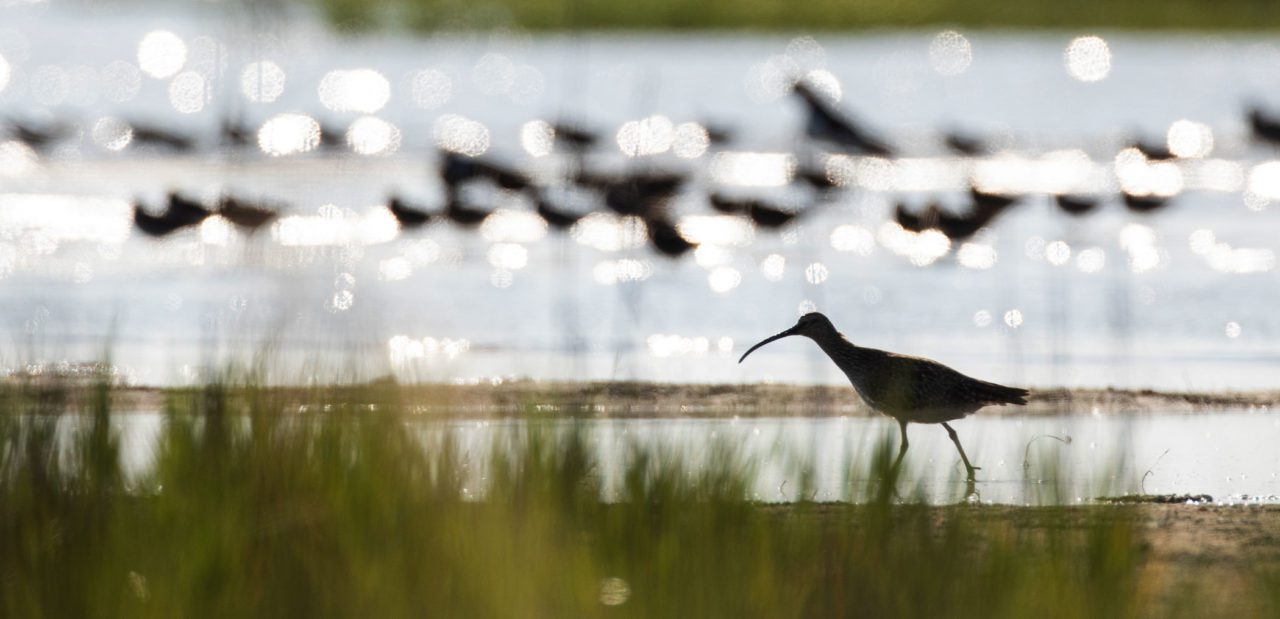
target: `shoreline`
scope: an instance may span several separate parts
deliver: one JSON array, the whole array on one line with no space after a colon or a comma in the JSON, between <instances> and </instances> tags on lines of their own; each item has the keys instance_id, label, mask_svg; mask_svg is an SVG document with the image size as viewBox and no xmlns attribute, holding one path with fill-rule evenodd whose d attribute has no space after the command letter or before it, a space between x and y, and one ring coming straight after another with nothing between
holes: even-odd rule
<instances>
[{"instance_id":1,"label":"shoreline","mask_svg":"<svg viewBox=\"0 0 1280 619\"><path fill-rule=\"evenodd\" d=\"M415 414L452 418L580 417L597 418L721 418L742 417L869 417L878 414L866 407L849 387L772 384L682 384L635 382L566 382L519 380L495 384L424 384L402 385L388 381L314 387L254 387L279 398L284 405L303 407L317 403L317 395L337 396L346 403L391 398ZM1025 416L1104 415L1158 413L1186 414L1228 411L1267 411L1280 406L1280 391L1208 392L1171 392L1142 389L1055 389L1033 389L1027 406L993 406L980 410L976 415ZM163 410L166 397L197 394L203 387L162 388L152 387L119 387L112 393L119 410L133 412L155 412ZM243 392L248 387L230 386L229 393Z\"/></svg>"}]
</instances>

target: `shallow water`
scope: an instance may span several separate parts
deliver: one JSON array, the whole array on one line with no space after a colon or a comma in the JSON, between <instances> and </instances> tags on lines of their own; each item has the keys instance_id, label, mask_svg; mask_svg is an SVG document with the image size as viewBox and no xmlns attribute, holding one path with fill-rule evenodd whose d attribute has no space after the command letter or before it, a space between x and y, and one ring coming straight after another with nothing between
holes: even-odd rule
<instances>
[{"instance_id":1,"label":"shallow water","mask_svg":"<svg viewBox=\"0 0 1280 619\"><path fill-rule=\"evenodd\" d=\"M741 367L732 362L748 344L792 324L801 306L824 310L857 343L932 357L987 379L1031 385L1150 387L1195 390L1273 388L1277 363L1276 208L1241 196L1257 166L1275 155L1245 140L1242 103L1273 91L1280 54L1271 38L1106 34L1113 69L1102 82L1076 82L1063 67L1063 49L1074 34L970 33L972 64L962 75L942 76L929 63L934 31L819 37L814 46L782 37L739 35L529 37L452 35L429 40L337 38L310 21L256 21L235 13L86 14L54 8L26 11L1 7L0 52L14 68L11 83L0 95L0 115L67 117L86 130L106 114L175 127L211 143L221 116L237 113L255 124L279 112L304 112L338 125L359 115L324 108L316 91L329 69L367 67L386 75L391 93L376 115L397 125L403 138L399 151L387 157L235 155L215 150L187 157L107 152L94 144L90 132L23 167L7 159L0 204L0 365L97 359L109 345L113 360L137 384L175 384L197 379L201 368L269 348L279 380L296 382L338 374L397 372L402 379L483 380L506 377L676 381L841 383L844 378L810 345L797 341L775 343ZM465 114L489 127L492 154L540 170L550 165L525 159L518 138L522 122L576 116L605 134L604 165L631 166L610 143L621 122L661 112L675 121L715 122L738 130L735 151L789 151L798 147L799 106L770 88L769 71L787 63L827 70L844 85L844 103L881 129L917 162L880 181L861 183L782 233L749 230L718 220L711 232L728 236L698 257L671 262L638 247L604 251L535 227L478 234L443 225L398 235L377 205L393 188L430 202L440 189L430 174L433 124L445 113ZM1061 149L1079 149L1101 176L1095 188L1115 191L1111 158L1128 135L1158 138L1180 117L1207 124L1215 133L1214 174L1193 161L1180 168L1188 189L1166 211L1142 218L1110 202L1098 216L1070 220L1037 194L975 240L974 260L957 260L958 249L923 267L894 252L882 229L897 198L957 202L972 164L942 157L935 131L959 126L999 138L1021 162ZM273 199L321 229L297 246L279 229L248 240L215 226L158 243L130 232L127 200L175 188L211 195L225 186ZM41 67L102 70L111 61L135 63L139 38L160 27L174 31L190 45L189 70L208 73L203 109L182 115L170 101L171 80L146 77L128 100L84 95L74 81L41 85ZM288 76L275 103L249 103L239 92L240 69L261 57L274 60ZM661 155L654 163L695 169L700 179L673 207L679 217L705 216L704 185L755 192L707 177L709 153L691 162ZM450 79L448 100L427 110L416 101L412 78L426 68ZM495 62L518 64L530 88L519 90L490 74ZM840 225L869 241L843 252L832 241ZM325 207L343 233L328 237L315 215ZM807 196L767 188L759 192L803 205ZM530 208L519 199L493 198L515 212ZM613 282L633 267L642 281ZM1034 184L1014 166L1006 177Z\"/></svg>"},{"instance_id":2,"label":"shallow water","mask_svg":"<svg viewBox=\"0 0 1280 619\"><path fill-rule=\"evenodd\" d=\"M1280 416L1273 412L1230 411L1204 414L1082 415L1055 417L973 417L953 424L973 463L980 468L975 498L969 499L962 464L942 427L913 425L909 427L908 477L898 494L940 504L969 500L1001 504L1085 504L1097 497L1134 493L1157 494L1209 494L1218 503L1280 503L1280 453L1273 448L1280 439ZM616 494L630 449L642 446L648 453L682 458L690 470L724 455L755 470L752 499L770 502L795 501L804 476L812 475L811 500L834 501L866 496L874 481L850 472L866 470L881 439L897 450L897 424L886 418L834 418L666 419L555 420L544 423L561 432L579 428L598 463L605 499ZM406 422L421 432L428 447L450 436L464 454L472 477L467 486L476 497L483 495L490 452L527 439L528 422L508 420L451 422L412 420ZM164 420L161 414L139 413L116 417L126 469L134 476L146 471Z\"/></svg>"}]
</instances>

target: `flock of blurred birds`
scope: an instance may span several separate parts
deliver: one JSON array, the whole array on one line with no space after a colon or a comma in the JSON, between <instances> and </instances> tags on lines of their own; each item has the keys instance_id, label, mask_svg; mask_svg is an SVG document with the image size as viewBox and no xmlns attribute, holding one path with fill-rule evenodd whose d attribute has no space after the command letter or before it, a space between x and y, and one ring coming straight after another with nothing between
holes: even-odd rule
<instances>
[{"instance_id":1,"label":"flock of blurred birds","mask_svg":"<svg viewBox=\"0 0 1280 619\"><path fill-rule=\"evenodd\" d=\"M567 231L593 210L606 209L614 214L641 218L651 247L662 256L680 257L697 247L682 235L668 208L669 201L683 190L692 177L688 171L641 169L611 173L592 171L588 157L604 140L602 135L569 122L551 124L555 146L575 162L563 184L548 186L516 166L494 159L441 149L436 170L445 190L443 204L421 205L399 195L391 195L385 205L402 229L413 230L444 220L464 228L475 229L495 210L481 205L466 188L478 183L525 195L551 230ZM216 214L250 235L275 221L289 205L224 194L212 203L174 191L161 206L134 200L133 223L142 234L159 238L198 225ZM792 94L805 108L804 136L814 143L841 154L891 159L899 153L888 141L836 106L823 92L801 79L793 84ZM905 230L917 233L935 229L953 242L972 238L1025 196L990 192L971 184L965 206L957 208L933 201L919 207L900 200L893 210L893 219ZM803 209L767 199L709 190L705 201L716 213L747 218L755 226L766 229L783 228L829 200L832 193L845 190L823 166L800 159L790 178L810 197ZM131 143L174 153L192 152L202 146L194 137L165 129L134 124ZM69 128L43 127L10 119L7 128L8 136L40 152L68 136ZM1248 125L1254 140L1280 147L1280 118L1254 106L1248 110ZM962 158L995 155L989 142L972 135L949 133L943 137L946 148ZM1103 194L1053 194L1055 204L1068 215L1082 216L1093 212L1108 199ZM1176 196L1132 193L1120 190L1119 201L1133 213L1151 213L1165 207ZM223 122L220 146L246 150L257 145L257 133L239 123ZM1129 145L1149 161L1164 161L1178 158L1165 144L1138 140ZM325 127L318 138L320 148L334 150L345 147L340 132ZM706 138L711 147L721 147L732 139L731 131L708 127Z\"/></svg>"}]
</instances>

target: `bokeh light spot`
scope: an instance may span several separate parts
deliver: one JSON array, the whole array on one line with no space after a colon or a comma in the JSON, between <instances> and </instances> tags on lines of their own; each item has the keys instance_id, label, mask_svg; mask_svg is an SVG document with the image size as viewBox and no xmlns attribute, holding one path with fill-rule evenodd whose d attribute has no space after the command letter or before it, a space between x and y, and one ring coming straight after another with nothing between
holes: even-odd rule
<instances>
[{"instance_id":1,"label":"bokeh light spot","mask_svg":"<svg viewBox=\"0 0 1280 619\"><path fill-rule=\"evenodd\" d=\"M936 34L929 45L929 55L930 63L935 72L948 76L962 74L968 70L972 62L972 49L969 40L963 35L956 31L948 30Z\"/></svg>"},{"instance_id":2,"label":"bokeh light spot","mask_svg":"<svg viewBox=\"0 0 1280 619\"><path fill-rule=\"evenodd\" d=\"M173 76L185 65L187 58L187 47L183 40L174 33L163 30L148 32L140 41L137 50L137 59L142 71L157 79L163 79Z\"/></svg>"},{"instance_id":3,"label":"bokeh light spot","mask_svg":"<svg viewBox=\"0 0 1280 619\"><path fill-rule=\"evenodd\" d=\"M269 60L263 60L246 65L241 74L240 81L241 92L247 99L254 102L267 103L273 102L283 94L286 82L286 74L280 66Z\"/></svg>"},{"instance_id":4,"label":"bokeh light spot","mask_svg":"<svg viewBox=\"0 0 1280 619\"><path fill-rule=\"evenodd\" d=\"M318 90L320 101L328 109L340 112L356 112L370 114L377 112L385 106L390 98L390 83L380 72L370 69L355 69L351 70L336 70L326 73L321 80Z\"/></svg>"},{"instance_id":5,"label":"bokeh light spot","mask_svg":"<svg viewBox=\"0 0 1280 619\"><path fill-rule=\"evenodd\" d=\"M1108 45L1105 40L1097 36L1082 36L1072 40L1067 47L1064 54L1064 58L1068 74L1075 79L1084 82L1094 82L1102 80L1108 76L1112 67L1112 55Z\"/></svg>"},{"instance_id":6,"label":"bokeh light spot","mask_svg":"<svg viewBox=\"0 0 1280 619\"><path fill-rule=\"evenodd\" d=\"M316 120L307 115L292 113L275 115L261 126L257 135L259 148L265 153L275 157L311 151L318 146L320 139L320 125Z\"/></svg>"}]
</instances>

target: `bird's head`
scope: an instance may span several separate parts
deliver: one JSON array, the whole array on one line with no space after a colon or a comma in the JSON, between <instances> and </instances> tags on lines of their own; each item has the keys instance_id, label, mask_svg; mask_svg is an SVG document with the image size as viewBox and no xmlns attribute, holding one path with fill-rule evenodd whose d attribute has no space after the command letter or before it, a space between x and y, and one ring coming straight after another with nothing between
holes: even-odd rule
<instances>
[{"instance_id":1,"label":"bird's head","mask_svg":"<svg viewBox=\"0 0 1280 619\"><path fill-rule=\"evenodd\" d=\"M739 361L741 363L750 354L757 349L773 341L790 336L805 336L814 340L837 333L835 327L825 315L817 312L811 312L802 316L793 327L766 339L756 344L743 354Z\"/></svg>"}]
</instances>

